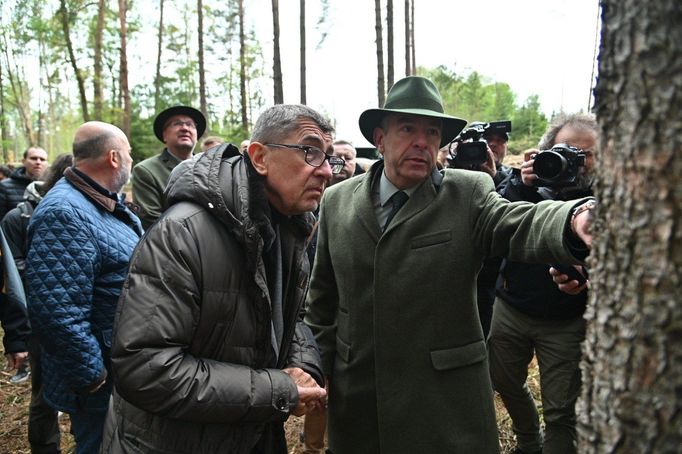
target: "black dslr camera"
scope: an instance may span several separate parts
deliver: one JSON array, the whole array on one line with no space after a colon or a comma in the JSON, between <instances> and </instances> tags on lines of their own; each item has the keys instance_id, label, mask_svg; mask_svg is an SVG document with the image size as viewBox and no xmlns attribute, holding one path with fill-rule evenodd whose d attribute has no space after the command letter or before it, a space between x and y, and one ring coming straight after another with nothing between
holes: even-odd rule
<instances>
[{"instance_id":1,"label":"black dslr camera","mask_svg":"<svg viewBox=\"0 0 682 454\"><path fill-rule=\"evenodd\" d=\"M533 168L534 172L538 177L537 186L561 188L576 185L580 168L585 166L585 155L582 150L570 146L566 144L558 144L553 146L550 150L541 150L535 157Z\"/></svg>"},{"instance_id":2,"label":"black dslr camera","mask_svg":"<svg viewBox=\"0 0 682 454\"><path fill-rule=\"evenodd\" d=\"M488 159L488 147L486 142L483 137L488 123L476 123L471 126L460 133L450 144L448 162L450 168L455 168L471 170L479 170L481 164L485 163Z\"/></svg>"}]
</instances>

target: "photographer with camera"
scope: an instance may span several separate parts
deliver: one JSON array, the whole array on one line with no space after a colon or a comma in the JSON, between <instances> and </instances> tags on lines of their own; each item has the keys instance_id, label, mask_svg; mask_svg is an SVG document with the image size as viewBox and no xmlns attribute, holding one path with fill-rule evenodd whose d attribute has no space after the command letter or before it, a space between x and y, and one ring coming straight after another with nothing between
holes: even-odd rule
<instances>
[{"instance_id":1,"label":"photographer with camera","mask_svg":"<svg viewBox=\"0 0 682 454\"><path fill-rule=\"evenodd\" d=\"M517 440L516 453L571 453L576 451L576 422L575 405L581 386L579 363L581 356L580 346L585 334L585 323L583 316L587 299L587 281L580 286L553 269L557 284L550 273L551 265L523 263L505 260L501 267L488 344L491 377L494 387L499 393L510 415ZM591 171L593 167L593 153L597 145L598 127L593 116L580 114L559 117L552 123L538 146L544 151L528 150L520 171L515 169L507 184L499 190L502 196L512 201L522 200L536 203L546 200L576 200L591 195ZM540 426L538 412L526 382L528 367L535 353L539 367L544 421L544 441ZM575 208L574 214L592 208L593 200ZM586 277L585 269L578 267L578 278Z\"/></svg>"},{"instance_id":2,"label":"photographer with camera","mask_svg":"<svg viewBox=\"0 0 682 454\"><path fill-rule=\"evenodd\" d=\"M502 164L507 151L507 144L511 130L511 120L489 122L474 122L449 144L449 167L481 171L489 174L492 178L498 194L502 185L511 175L512 169ZM477 303L479 317L485 338L487 338L490 328L495 298L495 287L502 259L498 257L489 257L485 261L477 277Z\"/></svg>"}]
</instances>

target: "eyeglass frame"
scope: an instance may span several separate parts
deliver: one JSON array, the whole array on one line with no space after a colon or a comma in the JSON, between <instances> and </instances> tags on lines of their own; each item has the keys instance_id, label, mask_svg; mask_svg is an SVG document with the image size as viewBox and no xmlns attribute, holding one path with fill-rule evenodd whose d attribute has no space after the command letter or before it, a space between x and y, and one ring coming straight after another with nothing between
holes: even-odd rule
<instances>
[{"instance_id":1,"label":"eyeglass frame","mask_svg":"<svg viewBox=\"0 0 682 454\"><path fill-rule=\"evenodd\" d=\"M198 126L196 122L192 120L185 121L181 120L175 120L171 122L168 122L164 127L164 129L169 128L169 127L175 129L181 127L179 126L184 126L188 128L189 129L197 130Z\"/></svg>"},{"instance_id":2,"label":"eyeglass frame","mask_svg":"<svg viewBox=\"0 0 682 454\"><path fill-rule=\"evenodd\" d=\"M346 162L343 158L328 154L321 149L317 147L309 145L290 144L270 143L264 143L261 145L282 148L296 149L304 152L304 161L309 165L315 168L321 167L327 160L334 176L335 175L339 174L344 167ZM312 164L308 159L309 153L314 150L320 151L324 157L320 163L316 165ZM339 161L334 164L332 163L332 159Z\"/></svg>"}]
</instances>

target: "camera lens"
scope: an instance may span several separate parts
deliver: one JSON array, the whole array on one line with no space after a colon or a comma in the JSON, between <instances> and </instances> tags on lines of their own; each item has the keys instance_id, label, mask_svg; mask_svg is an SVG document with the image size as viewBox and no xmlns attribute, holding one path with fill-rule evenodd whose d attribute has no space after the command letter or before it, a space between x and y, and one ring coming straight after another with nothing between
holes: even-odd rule
<instances>
[{"instance_id":1,"label":"camera lens","mask_svg":"<svg viewBox=\"0 0 682 454\"><path fill-rule=\"evenodd\" d=\"M556 152L550 151L546 151L538 154L536 157L533 165L534 171L541 179L552 181L560 177L564 172L568 164L564 156Z\"/></svg>"}]
</instances>

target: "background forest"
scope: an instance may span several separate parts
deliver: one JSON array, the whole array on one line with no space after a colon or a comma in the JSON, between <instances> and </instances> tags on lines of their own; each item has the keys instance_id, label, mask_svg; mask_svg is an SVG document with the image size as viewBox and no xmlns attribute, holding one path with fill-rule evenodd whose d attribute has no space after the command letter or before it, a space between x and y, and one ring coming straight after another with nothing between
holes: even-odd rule
<instances>
[{"instance_id":1,"label":"background forest","mask_svg":"<svg viewBox=\"0 0 682 454\"><path fill-rule=\"evenodd\" d=\"M2 3L0 21L0 119L2 162L16 162L27 145L38 145L47 149L51 158L69 150L74 129L84 121L97 119L117 124L130 136L135 160L155 154L162 148L151 131L155 113L171 105L186 104L200 108L209 120L207 135L217 135L236 143L249 135L251 126L262 109L274 103L283 102L282 73L279 49L279 1L271 0L272 11L249 11L249 3L242 0L164 0L142 1L120 0L15 0ZM377 52L377 67L366 70L367 78L377 78L377 105L381 104L389 87L404 74L394 75L394 58L405 59L405 73L427 75L437 82L449 113L474 121L512 119L515 128L510 149L517 152L535 145L547 122L537 94L521 101L508 83L493 80L474 70L459 72L444 66L427 68L411 64L420 53L414 46L414 4L408 0L393 7L393 1L375 2L376 40L366 44ZM306 52L306 41L319 47L329 27L329 0L322 1L320 17L306 17L305 0L293 3L298 9L299 23L280 25L299 29L300 102L306 103ZM406 18L405 49L393 50L393 9ZM273 36L258 36L256 28L244 18L251 13L272 24ZM275 47L269 59L263 49L264 44ZM369 106L358 105L357 113Z\"/></svg>"}]
</instances>

